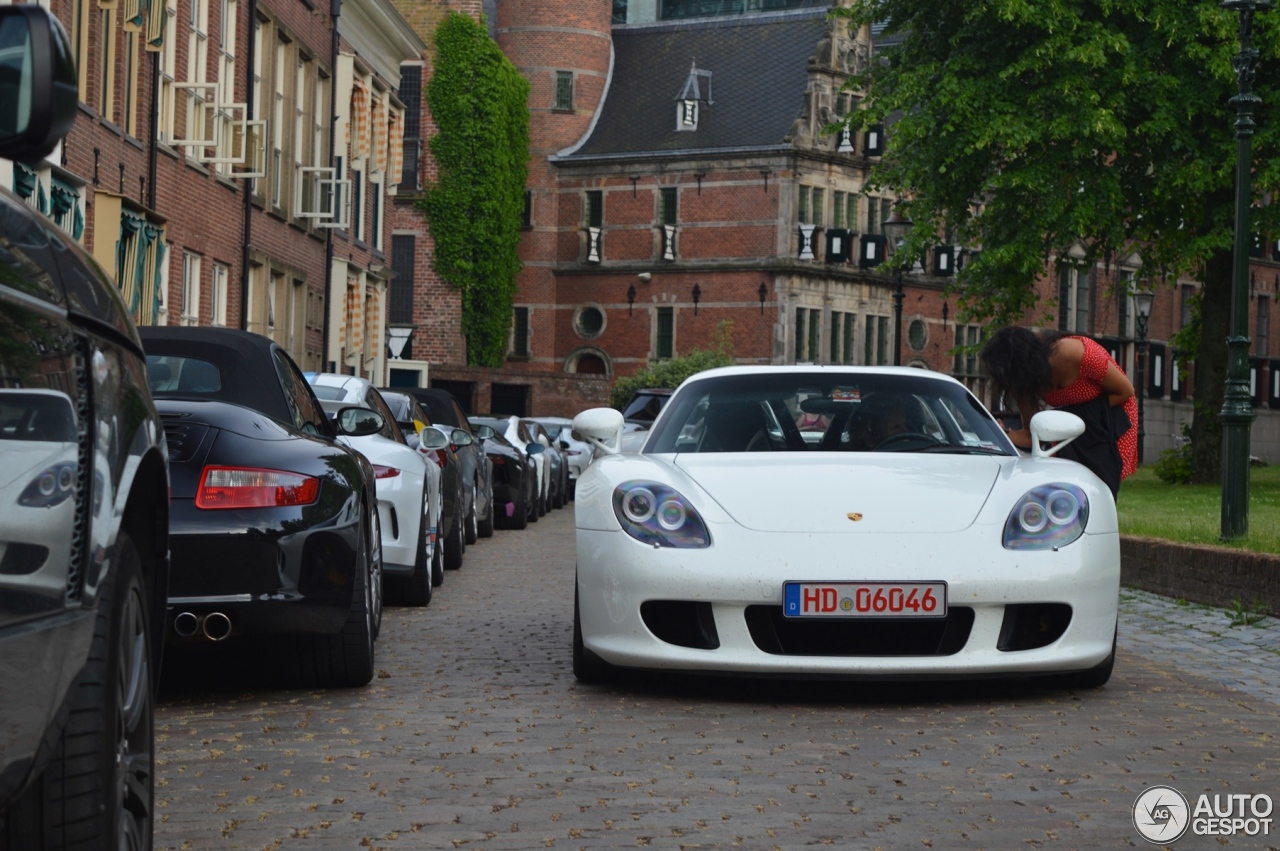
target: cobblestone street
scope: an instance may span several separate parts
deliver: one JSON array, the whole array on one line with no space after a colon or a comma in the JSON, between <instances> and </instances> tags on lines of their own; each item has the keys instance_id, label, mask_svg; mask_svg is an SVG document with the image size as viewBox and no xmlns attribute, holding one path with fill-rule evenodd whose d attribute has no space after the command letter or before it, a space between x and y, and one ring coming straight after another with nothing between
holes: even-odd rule
<instances>
[{"instance_id":1,"label":"cobblestone street","mask_svg":"<svg viewBox=\"0 0 1280 851\"><path fill-rule=\"evenodd\" d=\"M1015 683L880 686L648 677L613 687L578 687L571 672L573 508L551 513L524 533L502 532L467 549L465 567L449 574L428 609L388 609L378 649L378 678L367 688L345 691L290 691L189 660L174 661L157 719L159 849L552 848L927 848L1146 847L1131 823L1134 798L1147 786L1168 783L1184 793L1280 793L1280 630L1273 621L1233 629L1226 613L1124 591L1118 662L1111 684L1098 692L1054 692ZM1270 837L1183 837L1177 848L1278 847L1274 829Z\"/></svg>"}]
</instances>

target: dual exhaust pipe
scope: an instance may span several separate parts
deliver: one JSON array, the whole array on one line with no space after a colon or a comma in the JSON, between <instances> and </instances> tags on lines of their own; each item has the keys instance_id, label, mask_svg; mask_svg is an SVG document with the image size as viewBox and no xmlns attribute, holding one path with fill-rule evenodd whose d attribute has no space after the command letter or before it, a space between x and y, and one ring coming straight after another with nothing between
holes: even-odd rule
<instances>
[{"instance_id":1,"label":"dual exhaust pipe","mask_svg":"<svg viewBox=\"0 0 1280 851\"><path fill-rule=\"evenodd\" d=\"M191 612L181 612L175 616L173 625L175 633L182 638L193 638L199 633L206 639L216 642L222 641L230 636L232 632L232 624L229 617L225 613L215 612L204 615L197 615Z\"/></svg>"}]
</instances>

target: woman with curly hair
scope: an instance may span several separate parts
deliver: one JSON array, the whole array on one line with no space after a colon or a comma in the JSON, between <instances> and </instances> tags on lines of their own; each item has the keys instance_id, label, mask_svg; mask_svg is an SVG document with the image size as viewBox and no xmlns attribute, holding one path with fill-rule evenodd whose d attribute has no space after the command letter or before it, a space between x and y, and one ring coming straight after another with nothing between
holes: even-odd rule
<instances>
[{"instance_id":1,"label":"woman with curly hair","mask_svg":"<svg viewBox=\"0 0 1280 851\"><path fill-rule=\"evenodd\" d=\"M1056 332L1035 333L1026 328L1010 326L999 330L984 345L979 356L996 389L1017 406L1022 417L1022 428L1005 431L1016 446L1027 449L1031 448L1030 418L1039 410L1041 402L1053 408L1066 408L1082 415L1089 430L1080 440L1081 446L1088 446L1090 433L1103 429L1118 453L1119 476L1105 475L1084 459L1077 457L1108 483L1114 493L1118 490L1119 480L1132 474L1137 469L1137 403L1134 387L1121 368L1103 347L1088 337L1067 335ZM1090 418L1089 410L1100 407L1102 416Z\"/></svg>"}]
</instances>

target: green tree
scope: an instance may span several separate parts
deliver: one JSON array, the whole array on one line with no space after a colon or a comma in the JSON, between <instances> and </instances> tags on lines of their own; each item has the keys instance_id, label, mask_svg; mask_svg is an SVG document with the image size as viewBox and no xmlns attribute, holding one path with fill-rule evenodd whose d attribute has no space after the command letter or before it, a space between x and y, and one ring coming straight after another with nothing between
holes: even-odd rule
<instances>
[{"instance_id":1,"label":"green tree","mask_svg":"<svg viewBox=\"0 0 1280 851\"><path fill-rule=\"evenodd\" d=\"M968 317L994 325L1048 317L1032 286L1050 260L1079 240L1092 262L1111 263L1137 249L1143 258L1138 280L1172 284L1181 272L1204 282L1196 357L1192 435L1196 481L1214 481L1218 477L1221 439L1216 416L1222 405L1229 328L1235 155L1234 107L1227 102L1238 90L1231 59L1237 50L1237 16L1210 0L999 0L940 4L927 0L857 0L853 7L836 11L858 23L884 22L886 35L900 37L858 81L869 92L861 122L889 124L887 153L873 173L875 185L902 192L915 225L906 248L915 255L945 231L982 250L955 282ZM1280 14L1262 14L1255 21L1255 41L1262 59L1253 89L1263 100L1256 112L1254 197L1280 187ZM1256 207L1254 227L1275 233L1278 206Z\"/></svg>"},{"instance_id":2,"label":"green tree","mask_svg":"<svg viewBox=\"0 0 1280 851\"><path fill-rule=\"evenodd\" d=\"M461 13L449 13L439 25L435 33L436 61L427 90L427 102L439 131L428 143L437 167L437 180L428 187L422 203L435 245L434 268L462 297L462 332L466 336L468 365L498 367L505 361L519 263L518 250L529 154L528 83L489 37L484 25Z\"/></svg>"}]
</instances>

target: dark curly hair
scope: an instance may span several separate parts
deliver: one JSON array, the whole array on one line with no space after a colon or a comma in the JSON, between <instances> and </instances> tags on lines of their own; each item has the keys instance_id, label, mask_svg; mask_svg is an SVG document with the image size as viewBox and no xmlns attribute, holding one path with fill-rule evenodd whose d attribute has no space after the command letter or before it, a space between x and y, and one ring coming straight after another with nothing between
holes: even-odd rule
<instances>
[{"instance_id":1,"label":"dark curly hair","mask_svg":"<svg viewBox=\"0 0 1280 851\"><path fill-rule=\"evenodd\" d=\"M1015 326L1007 326L995 332L984 345L980 352L979 357L998 394L1003 394L1007 400L1019 405L1035 407L1042 391L1052 386L1052 373L1049 362L1049 354L1053 344L1064 335L1056 331L1037 334L1026 328Z\"/></svg>"}]
</instances>

